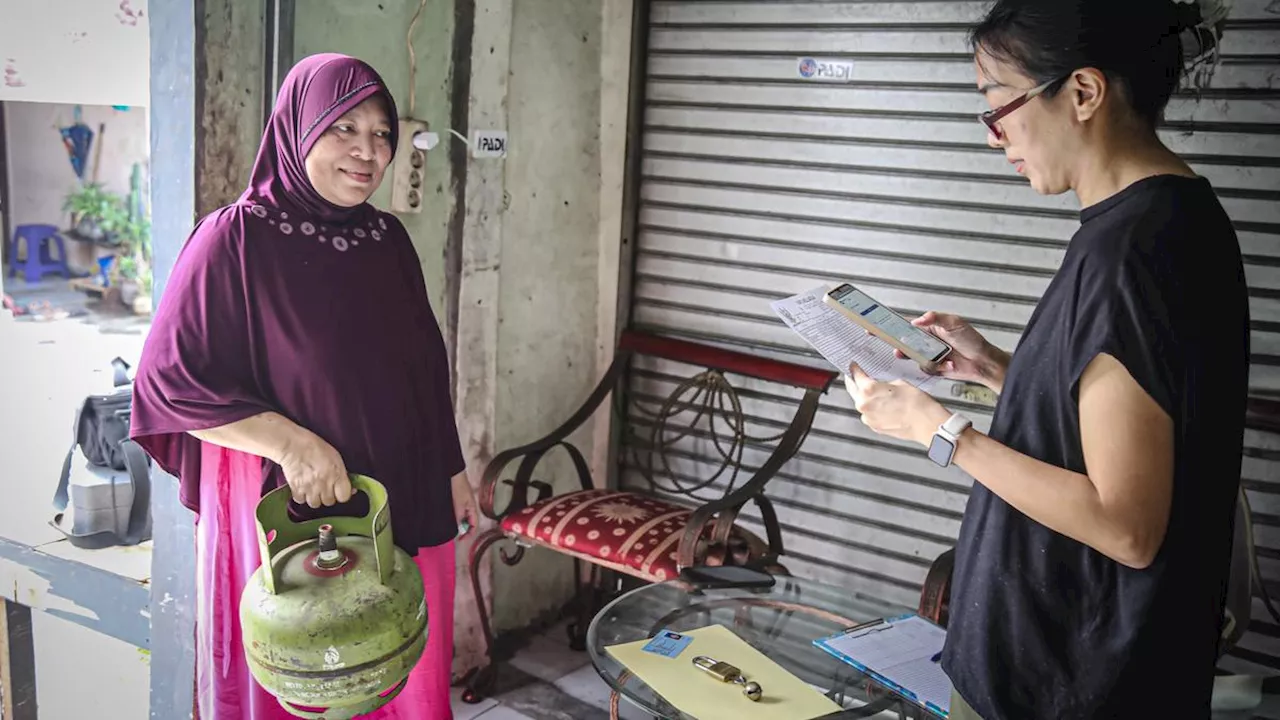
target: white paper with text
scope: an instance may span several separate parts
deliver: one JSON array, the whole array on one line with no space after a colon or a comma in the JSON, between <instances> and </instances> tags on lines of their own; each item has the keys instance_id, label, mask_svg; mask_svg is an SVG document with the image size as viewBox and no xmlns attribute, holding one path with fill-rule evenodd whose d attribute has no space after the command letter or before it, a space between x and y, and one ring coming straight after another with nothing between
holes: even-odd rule
<instances>
[{"instance_id":1,"label":"white paper with text","mask_svg":"<svg viewBox=\"0 0 1280 720\"><path fill-rule=\"evenodd\" d=\"M938 382L939 377L926 373L914 360L897 358L892 346L872 335L823 301L827 288L819 287L804 293L775 301L770 306L788 326L814 348L842 374L847 374L849 366L855 363L874 379L882 381L903 380L925 391L931 391Z\"/></svg>"}]
</instances>

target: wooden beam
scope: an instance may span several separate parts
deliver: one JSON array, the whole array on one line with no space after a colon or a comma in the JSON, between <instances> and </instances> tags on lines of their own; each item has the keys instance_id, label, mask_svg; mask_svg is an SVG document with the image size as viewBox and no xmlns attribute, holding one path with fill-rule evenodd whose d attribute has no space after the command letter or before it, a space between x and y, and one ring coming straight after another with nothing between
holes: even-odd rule
<instances>
[{"instance_id":1,"label":"wooden beam","mask_svg":"<svg viewBox=\"0 0 1280 720\"><path fill-rule=\"evenodd\" d=\"M32 630L31 611L28 607L0 598L0 657L0 716L6 720L37 720L37 707L34 648Z\"/></svg>"},{"instance_id":2,"label":"wooden beam","mask_svg":"<svg viewBox=\"0 0 1280 720\"><path fill-rule=\"evenodd\" d=\"M45 613L144 649L150 647L151 630L148 615L151 590L146 577L129 577L79 561L61 558L0 536L0 597L27 609ZM111 549L98 552L111 553Z\"/></svg>"}]
</instances>

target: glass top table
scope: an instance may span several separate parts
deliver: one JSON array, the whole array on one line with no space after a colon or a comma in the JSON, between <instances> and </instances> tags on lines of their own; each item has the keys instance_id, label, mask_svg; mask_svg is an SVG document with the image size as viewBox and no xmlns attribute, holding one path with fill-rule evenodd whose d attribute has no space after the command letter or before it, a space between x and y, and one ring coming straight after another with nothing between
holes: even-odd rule
<instances>
[{"instance_id":1,"label":"glass top table","mask_svg":"<svg viewBox=\"0 0 1280 720\"><path fill-rule=\"evenodd\" d=\"M673 720L716 720L712 718L694 718L677 710L606 652L608 646L648 639L664 628L681 632L713 624L725 626L794 675L816 688L846 710L825 716L824 720L871 717L887 711L886 717L933 719L937 716L905 700L852 667L811 644L813 640L830 635L861 622L911 612L915 609L887 604L848 590L781 575L770 589L697 589L679 580L639 587L617 598L598 613L589 626L587 644L593 666L613 691L611 717L618 718L619 695L655 717Z\"/></svg>"}]
</instances>

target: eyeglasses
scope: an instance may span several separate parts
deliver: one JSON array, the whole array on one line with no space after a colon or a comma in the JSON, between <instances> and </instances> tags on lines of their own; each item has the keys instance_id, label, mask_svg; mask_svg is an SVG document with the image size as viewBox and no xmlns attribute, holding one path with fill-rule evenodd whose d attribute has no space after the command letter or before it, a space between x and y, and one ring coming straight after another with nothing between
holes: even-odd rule
<instances>
[{"instance_id":1,"label":"eyeglasses","mask_svg":"<svg viewBox=\"0 0 1280 720\"><path fill-rule=\"evenodd\" d=\"M1004 135L998 124L1001 120L1033 99L1041 94L1048 88L1063 78L1057 78L1031 89L1012 101L1000 107L983 112L979 116L980 121L986 126L991 134L998 140L1003 139Z\"/></svg>"}]
</instances>

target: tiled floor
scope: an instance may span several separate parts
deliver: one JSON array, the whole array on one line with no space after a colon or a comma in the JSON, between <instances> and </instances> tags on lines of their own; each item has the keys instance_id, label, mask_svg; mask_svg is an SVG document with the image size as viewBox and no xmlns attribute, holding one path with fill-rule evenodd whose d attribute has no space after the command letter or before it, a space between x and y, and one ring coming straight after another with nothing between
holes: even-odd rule
<instances>
[{"instance_id":1,"label":"tiled floor","mask_svg":"<svg viewBox=\"0 0 1280 720\"><path fill-rule=\"evenodd\" d=\"M601 680L591 665L587 653L569 649L564 626L556 626L542 635L534 637L499 673L494 697L475 705L464 704L460 699L461 690L455 690L454 720L521 720L607 720L610 695L608 686ZM646 720L649 716L633 707L628 707L624 700L621 716L625 720Z\"/></svg>"}]
</instances>

